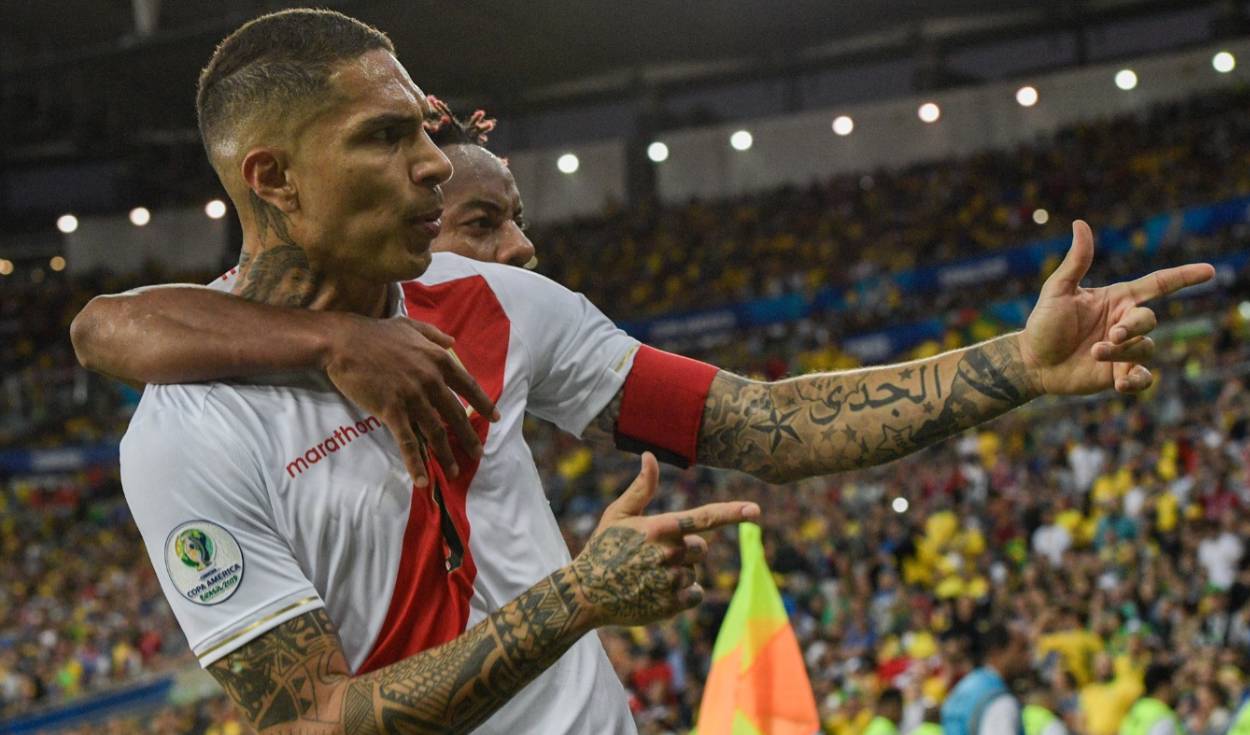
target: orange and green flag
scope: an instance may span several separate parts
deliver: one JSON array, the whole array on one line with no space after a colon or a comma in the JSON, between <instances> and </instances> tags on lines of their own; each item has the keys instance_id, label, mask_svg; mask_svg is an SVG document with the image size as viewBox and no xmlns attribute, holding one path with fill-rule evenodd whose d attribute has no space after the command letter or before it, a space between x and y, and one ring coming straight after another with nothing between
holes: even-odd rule
<instances>
[{"instance_id":1,"label":"orange and green flag","mask_svg":"<svg viewBox=\"0 0 1250 735\"><path fill-rule=\"evenodd\" d=\"M739 582L719 632L697 722L697 735L813 735L821 730L815 700L799 647L765 557L760 526L743 522L739 527L741 554L741 570Z\"/></svg>"}]
</instances>

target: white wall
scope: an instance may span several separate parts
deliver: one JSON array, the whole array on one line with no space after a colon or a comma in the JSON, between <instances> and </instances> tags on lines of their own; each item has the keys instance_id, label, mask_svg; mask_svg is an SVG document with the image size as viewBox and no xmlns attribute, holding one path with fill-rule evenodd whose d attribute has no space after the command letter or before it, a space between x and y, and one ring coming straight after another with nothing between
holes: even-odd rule
<instances>
[{"instance_id":1,"label":"white wall","mask_svg":"<svg viewBox=\"0 0 1250 735\"><path fill-rule=\"evenodd\" d=\"M671 132L658 138L669 145L670 158L656 167L660 199L676 204L693 197L720 197L773 188L788 183L802 184L838 173L901 166L1019 144L1072 123L1140 110L1156 103L1181 99L1202 90L1250 82L1250 39L1175 54L1152 56L1128 62L1090 66L1058 73L881 102L844 106L781 117ZM512 155L511 162L532 220L549 221L596 214L609 197L624 202L626 189L625 142L619 139L550 149L531 149ZM1211 66L1211 55L1222 48L1233 52L1240 61L1233 73L1219 74ZM1114 73L1127 65L1138 73L1138 88L1125 93L1114 86ZM1015 100L1015 90L1025 82L1038 88L1040 100L1033 108L1022 108ZM943 114L938 122L927 126L916 117L919 103L932 100L939 104ZM562 175L554 165L558 155L573 151L582 161L578 173ZM752 131L754 146L745 152L733 151L727 140L740 127ZM833 117L844 114L852 116L856 127L850 136L838 137L830 130Z\"/></svg>"},{"instance_id":2,"label":"white wall","mask_svg":"<svg viewBox=\"0 0 1250 735\"><path fill-rule=\"evenodd\" d=\"M1039 91L1039 101L1032 109L1019 106L1014 93L1025 81L1018 80L901 99L698 130L682 131L660 137L670 148L670 158L658 167L660 197L667 202L681 202L692 196L711 197L732 195L794 183L805 183L837 173L909 164L967 154L983 149L1009 147L1076 122L1134 111L1163 101L1180 99L1202 90L1246 82L1250 77L1250 40L1222 45L1242 60L1233 73L1219 74L1212 68L1211 59L1216 47L1119 64L1092 66L1026 81ZM1113 84L1116 71L1129 65L1138 73L1138 88L1125 93ZM749 151L734 151L727 142L731 133L740 127L751 130L755 143ZM925 125L917 116L918 106L927 100L939 103L942 113L939 122ZM830 126L835 115L849 114L855 122L854 132L845 138L834 135Z\"/></svg>"},{"instance_id":3,"label":"white wall","mask_svg":"<svg viewBox=\"0 0 1250 735\"><path fill-rule=\"evenodd\" d=\"M527 218L538 221L555 221L600 213L609 201L624 202L627 176L625 145L619 138L606 141L554 149L531 149L508 156L509 166L516 179L523 198ZM574 174L564 175L555 167L558 156L571 151L579 158L579 168Z\"/></svg>"},{"instance_id":4,"label":"white wall","mask_svg":"<svg viewBox=\"0 0 1250 735\"><path fill-rule=\"evenodd\" d=\"M128 273L138 271L149 260L159 261L163 266L176 272L210 270L220 268L228 246L228 227L238 226L233 212L228 212L226 217L216 220L208 218L202 208L169 209L153 207L150 223L139 228L130 223L127 215L103 217L82 217L75 232L64 235L67 268L70 273L81 274L101 266L114 273Z\"/></svg>"}]
</instances>

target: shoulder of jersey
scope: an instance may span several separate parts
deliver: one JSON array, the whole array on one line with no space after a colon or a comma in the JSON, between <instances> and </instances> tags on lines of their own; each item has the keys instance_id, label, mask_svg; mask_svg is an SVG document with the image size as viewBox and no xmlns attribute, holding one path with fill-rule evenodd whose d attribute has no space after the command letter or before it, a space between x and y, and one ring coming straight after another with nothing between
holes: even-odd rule
<instances>
[{"instance_id":1,"label":"shoulder of jersey","mask_svg":"<svg viewBox=\"0 0 1250 735\"><path fill-rule=\"evenodd\" d=\"M480 275L489 279L502 275L506 277L514 272L530 273L513 266L475 260L453 253L439 252L433 254L430 266L415 282L427 286L431 286L448 281L475 275Z\"/></svg>"},{"instance_id":2,"label":"shoulder of jersey","mask_svg":"<svg viewBox=\"0 0 1250 735\"><path fill-rule=\"evenodd\" d=\"M189 383L181 384L149 385L145 387L142 397L132 418L132 422L147 413L162 410L173 410L187 413L191 418L202 415L209 398L217 384L213 383Z\"/></svg>"}]
</instances>

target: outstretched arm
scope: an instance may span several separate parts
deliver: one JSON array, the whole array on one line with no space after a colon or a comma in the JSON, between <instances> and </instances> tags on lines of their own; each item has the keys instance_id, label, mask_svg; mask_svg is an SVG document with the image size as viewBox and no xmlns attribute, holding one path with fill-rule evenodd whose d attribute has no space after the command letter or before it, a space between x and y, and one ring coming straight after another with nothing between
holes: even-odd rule
<instances>
[{"instance_id":1,"label":"outstretched arm","mask_svg":"<svg viewBox=\"0 0 1250 735\"><path fill-rule=\"evenodd\" d=\"M1212 278L1211 265L1193 264L1162 270L1132 281L1099 288L1079 286L1093 259L1092 233L1084 222L1076 221L1072 246L1063 262L1044 285L1024 331L921 361L831 374L817 374L771 383L748 380L724 371L717 373L708 391L698 431L696 457L701 464L741 470L774 483L881 464L910 453L997 416L1043 394L1089 394L1112 388L1127 394L1147 389L1154 380L1148 366L1155 348L1149 334L1158 322L1145 302ZM602 442L612 438L621 404L620 395L593 422L588 435Z\"/></svg>"},{"instance_id":2,"label":"outstretched arm","mask_svg":"<svg viewBox=\"0 0 1250 735\"><path fill-rule=\"evenodd\" d=\"M1036 397L1041 391L1024 369L1016 334L912 363L829 374L816 374L773 383L753 381L722 371L714 381L708 395L698 445L698 461L709 466L739 469L773 483L886 463L997 416Z\"/></svg>"},{"instance_id":3,"label":"outstretched arm","mask_svg":"<svg viewBox=\"0 0 1250 735\"><path fill-rule=\"evenodd\" d=\"M121 294L95 297L74 319L70 335L82 366L131 383L171 383L245 377L297 370L324 370L337 387L353 403L378 417L394 435L415 483L425 485L424 451L426 443L453 477L459 471L447 436L450 429L470 457L480 454L481 445L456 394L485 417L497 418L495 405L449 351L455 340L432 326L407 319L372 319L354 314L275 306L193 285L149 287Z\"/></svg>"}]
</instances>

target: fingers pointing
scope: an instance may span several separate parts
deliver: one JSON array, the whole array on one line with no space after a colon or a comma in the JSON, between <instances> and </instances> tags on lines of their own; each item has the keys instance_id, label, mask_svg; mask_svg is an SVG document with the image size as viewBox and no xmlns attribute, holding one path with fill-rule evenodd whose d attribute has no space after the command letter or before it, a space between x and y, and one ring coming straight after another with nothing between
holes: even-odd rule
<instances>
[{"instance_id":1,"label":"fingers pointing","mask_svg":"<svg viewBox=\"0 0 1250 735\"><path fill-rule=\"evenodd\" d=\"M660 535L684 535L704 532L758 518L761 510L756 503L736 501L707 504L694 509L662 515L655 518L658 523L657 529Z\"/></svg>"},{"instance_id":2,"label":"fingers pointing","mask_svg":"<svg viewBox=\"0 0 1250 735\"><path fill-rule=\"evenodd\" d=\"M1184 288L1200 284L1210 280L1215 274L1214 266L1204 263L1195 263L1159 270L1137 279L1127 284L1130 293L1136 303L1140 304L1158 297L1179 291Z\"/></svg>"}]
</instances>

